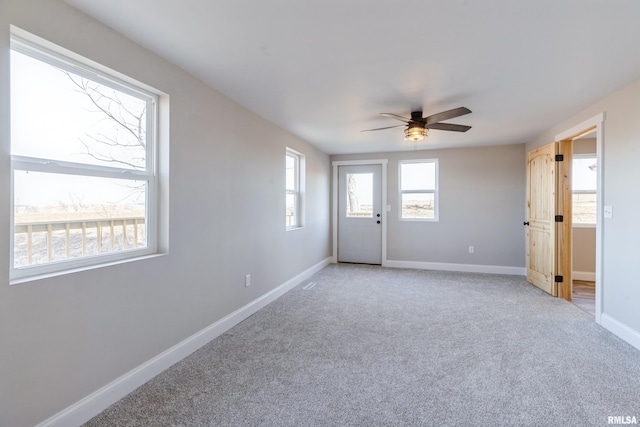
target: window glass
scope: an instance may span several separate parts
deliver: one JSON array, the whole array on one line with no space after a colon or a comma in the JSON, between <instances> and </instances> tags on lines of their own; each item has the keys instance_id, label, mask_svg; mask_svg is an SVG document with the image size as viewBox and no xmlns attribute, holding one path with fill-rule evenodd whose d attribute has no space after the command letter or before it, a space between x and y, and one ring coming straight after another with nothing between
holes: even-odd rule
<instances>
[{"instance_id":1,"label":"window glass","mask_svg":"<svg viewBox=\"0 0 640 427\"><path fill-rule=\"evenodd\" d=\"M144 169L146 165L146 115L147 101L109 87L16 51L11 51L11 104L12 154L96 165L114 166L130 169Z\"/></svg>"},{"instance_id":2,"label":"window glass","mask_svg":"<svg viewBox=\"0 0 640 427\"><path fill-rule=\"evenodd\" d=\"M435 163L431 162L422 162L420 163L403 163L401 169L402 174L401 179L402 190L435 190Z\"/></svg>"},{"instance_id":3,"label":"window glass","mask_svg":"<svg viewBox=\"0 0 640 427\"><path fill-rule=\"evenodd\" d=\"M295 191L297 186L296 184L297 180L296 178L297 174L296 172L297 168L296 166L298 162L297 156L291 155L289 153L286 157L286 189L291 191Z\"/></svg>"},{"instance_id":4,"label":"window glass","mask_svg":"<svg viewBox=\"0 0 640 427\"><path fill-rule=\"evenodd\" d=\"M435 219L435 195L432 193L404 193L401 200L402 218L407 219Z\"/></svg>"},{"instance_id":5,"label":"window glass","mask_svg":"<svg viewBox=\"0 0 640 427\"><path fill-rule=\"evenodd\" d=\"M141 182L108 178L21 171L14 171L14 213L15 229L14 262L15 267L74 258L130 249L147 247L145 228L145 204L146 182ZM100 246L94 237L92 242L90 236L105 227L110 229L108 234L101 234ZM52 236L49 232L58 230L58 237ZM48 251L49 239L54 239L50 242L52 251ZM135 234L129 226L135 226ZM67 193L60 189L70 189Z\"/></svg>"},{"instance_id":6,"label":"window glass","mask_svg":"<svg viewBox=\"0 0 640 427\"><path fill-rule=\"evenodd\" d=\"M589 157L582 156L573 158L572 179L573 196L572 217L573 224L591 225L596 223L597 180L597 161L596 157L588 156Z\"/></svg>"}]
</instances>

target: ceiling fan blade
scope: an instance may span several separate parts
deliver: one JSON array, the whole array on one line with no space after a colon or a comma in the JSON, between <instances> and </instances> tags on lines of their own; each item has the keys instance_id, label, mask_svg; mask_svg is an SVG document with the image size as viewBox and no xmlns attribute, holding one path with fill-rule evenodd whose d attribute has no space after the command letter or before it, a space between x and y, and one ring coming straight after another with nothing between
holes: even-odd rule
<instances>
[{"instance_id":1,"label":"ceiling fan blade","mask_svg":"<svg viewBox=\"0 0 640 427\"><path fill-rule=\"evenodd\" d=\"M379 113L382 115L397 119L407 123L409 123L413 120L412 119L403 117L392 113Z\"/></svg>"},{"instance_id":2,"label":"ceiling fan blade","mask_svg":"<svg viewBox=\"0 0 640 427\"><path fill-rule=\"evenodd\" d=\"M402 127L406 125L396 125L394 126L390 126L386 127L378 128L371 129L361 130L361 132L375 131L389 129L398 127Z\"/></svg>"},{"instance_id":3,"label":"ceiling fan blade","mask_svg":"<svg viewBox=\"0 0 640 427\"><path fill-rule=\"evenodd\" d=\"M434 123L458 117L467 114L471 113L471 110L465 107L459 107L454 109L438 113L424 118L424 123L429 124Z\"/></svg>"},{"instance_id":4,"label":"ceiling fan blade","mask_svg":"<svg viewBox=\"0 0 640 427\"><path fill-rule=\"evenodd\" d=\"M447 123L434 123L430 124L426 124L425 127L428 129L444 130L448 131L465 132L472 128L470 126Z\"/></svg>"}]
</instances>

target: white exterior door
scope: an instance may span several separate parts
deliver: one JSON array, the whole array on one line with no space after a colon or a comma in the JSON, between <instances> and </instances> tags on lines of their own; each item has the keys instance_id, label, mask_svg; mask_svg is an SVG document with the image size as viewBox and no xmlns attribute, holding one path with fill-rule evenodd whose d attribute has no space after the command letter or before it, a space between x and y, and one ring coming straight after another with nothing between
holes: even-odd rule
<instances>
[{"instance_id":1,"label":"white exterior door","mask_svg":"<svg viewBox=\"0 0 640 427\"><path fill-rule=\"evenodd\" d=\"M382 258L382 166L378 164L368 165L339 166L338 174L338 261L343 262L372 264L382 264Z\"/></svg>"}]
</instances>

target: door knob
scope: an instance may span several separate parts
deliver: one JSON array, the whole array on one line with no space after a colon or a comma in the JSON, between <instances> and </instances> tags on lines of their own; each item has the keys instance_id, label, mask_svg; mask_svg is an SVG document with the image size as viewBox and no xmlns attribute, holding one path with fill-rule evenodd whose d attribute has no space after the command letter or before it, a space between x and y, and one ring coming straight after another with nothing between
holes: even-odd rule
<instances>
[{"instance_id":1,"label":"door knob","mask_svg":"<svg viewBox=\"0 0 640 427\"><path fill-rule=\"evenodd\" d=\"M376 216L379 217L382 215L378 213Z\"/></svg>"},{"instance_id":2,"label":"door knob","mask_svg":"<svg viewBox=\"0 0 640 427\"><path fill-rule=\"evenodd\" d=\"M377 224L380 224L382 222L379 220L378 219Z\"/></svg>"},{"instance_id":3,"label":"door knob","mask_svg":"<svg viewBox=\"0 0 640 427\"><path fill-rule=\"evenodd\" d=\"M522 225L529 226L530 223L527 221L522 223L524 224Z\"/></svg>"}]
</instances>

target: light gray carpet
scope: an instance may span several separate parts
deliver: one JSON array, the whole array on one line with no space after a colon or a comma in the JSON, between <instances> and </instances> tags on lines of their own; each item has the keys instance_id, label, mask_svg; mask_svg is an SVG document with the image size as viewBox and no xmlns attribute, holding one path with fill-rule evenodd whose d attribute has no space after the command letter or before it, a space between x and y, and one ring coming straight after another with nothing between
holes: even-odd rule
<instances>
[{"instance_id":1,"label":"light gray carpet","mask_svg":"<svg viewBox=\"0 0 640 427\"><path fill-rule=\"evenodd\" d=\"M610 415L640 416L640 352L595 324L593 317L568 302L547 296L520 277L396 269L342 264L328 266L307 281L121 400L89 422L87 426L370 426L391 425L426 426L605 426ZM311 280L318 284L308 291L301 288Z\"/></svg>"}]
</instances>

